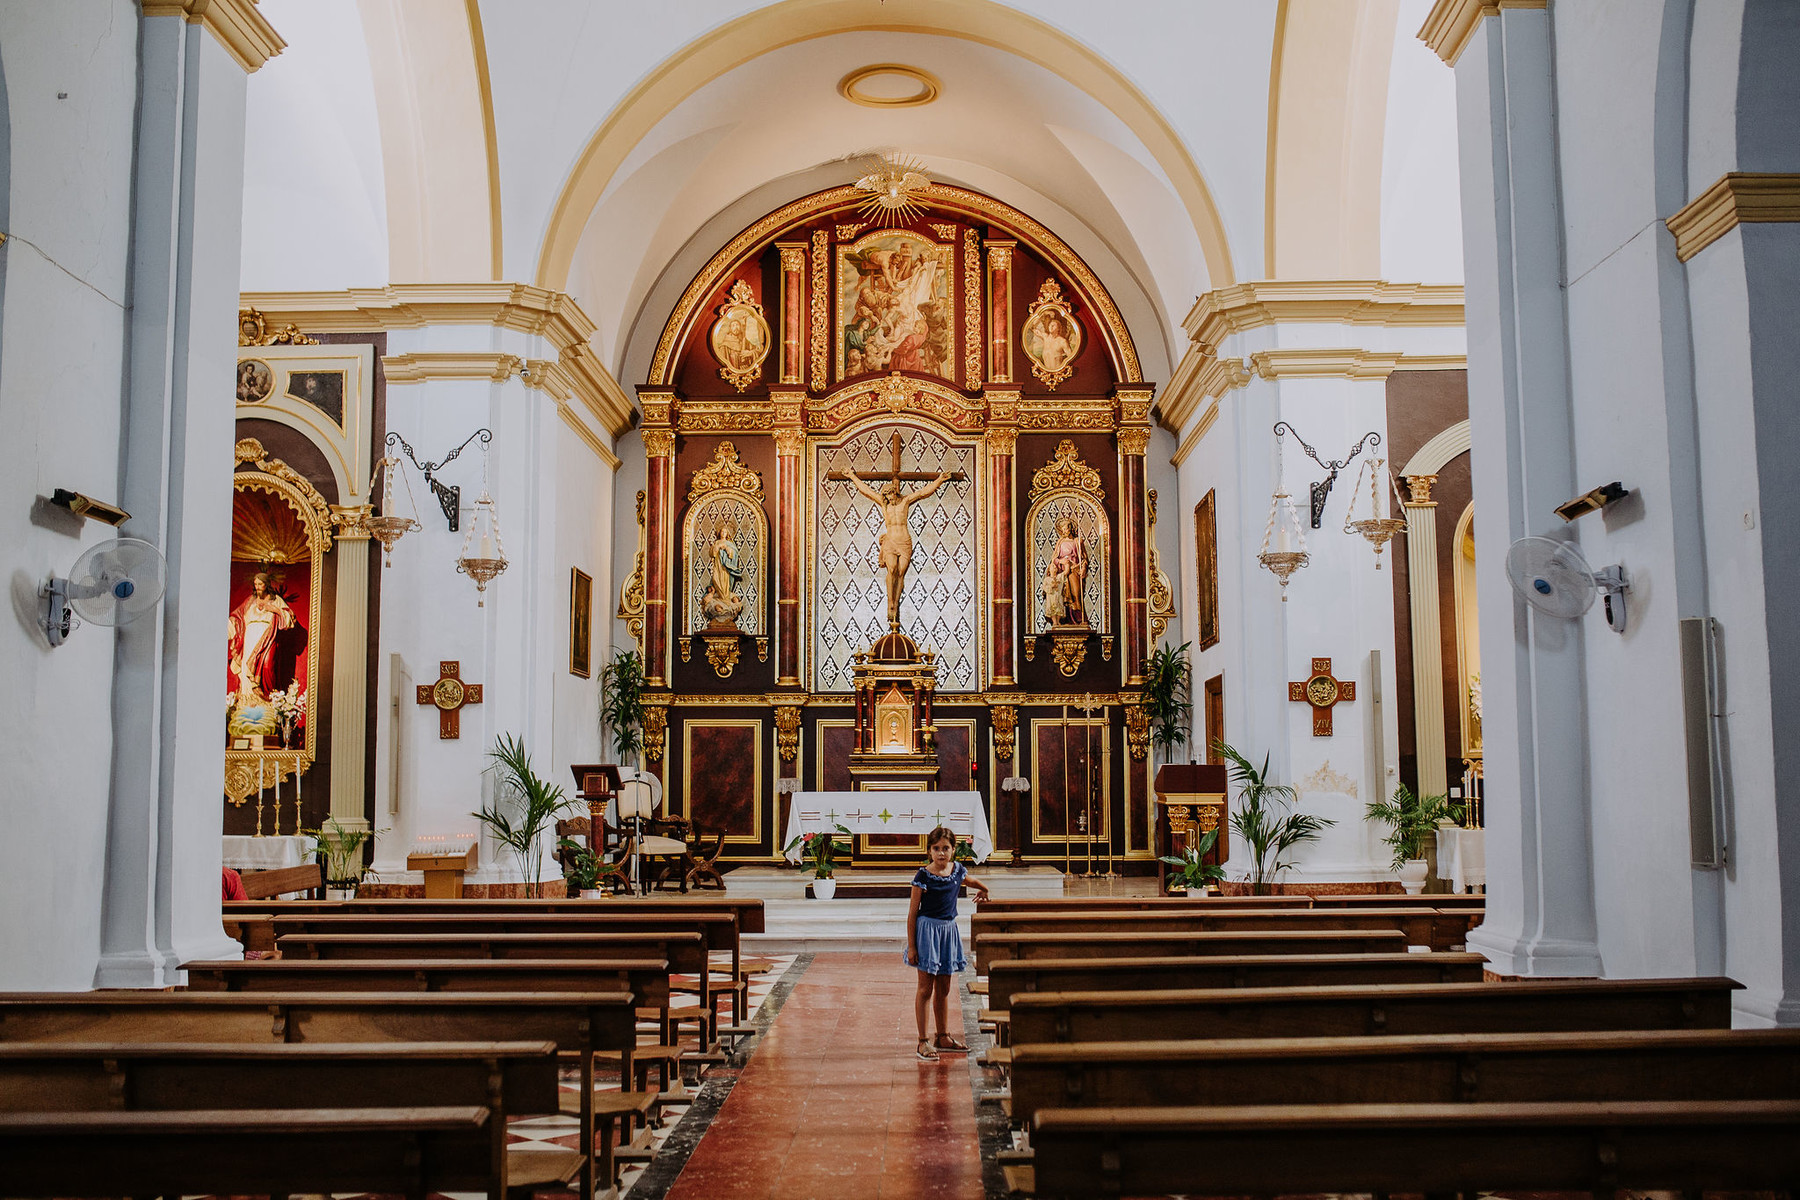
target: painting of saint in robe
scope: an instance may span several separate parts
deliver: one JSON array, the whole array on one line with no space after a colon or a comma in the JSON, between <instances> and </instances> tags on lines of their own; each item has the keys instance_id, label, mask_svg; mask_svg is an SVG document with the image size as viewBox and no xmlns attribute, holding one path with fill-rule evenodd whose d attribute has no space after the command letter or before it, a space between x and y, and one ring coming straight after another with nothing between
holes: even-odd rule
<instances>
[{"instance_id":1,"label":"painting of saint in robe","mask_svg":"<svg viewBox=\"0 0 1800 1200\"><path fill-rule=\"evenodd\" d=\"M229 619L228 659L234 695L240 706L258 704L287 689L295 678L298 656L306 641L306 632L285 595L273 583L269 572L258 571L251 577L249 593L232 609Z\"/></svg>"},{"instance_id":2,"label":"painting of saint in robe","mask_svg":"<svg viewBox=\"0 0 1800 1200\"><path fill-rule=\"evenodd\" d=\"M840 379L872 372L909 371L953 378L954 340L950 288L952 251L915 235L884 231L839 251Z\"/></svg>"},{"instance_id":3,"label":"painting of saint in robe","mask_svg":"<svg viewBox=\"0 0 1800 1200\"><path fill-rule=\"evenodd\" d=\"M1088 570L1088 556L1085 543L1073 518L1064 517L1057 525L1059 537L1041 584L1044 616L1048 624L1054 626L1089 626L1082 597Z\"/></svg>"}]
</instances>

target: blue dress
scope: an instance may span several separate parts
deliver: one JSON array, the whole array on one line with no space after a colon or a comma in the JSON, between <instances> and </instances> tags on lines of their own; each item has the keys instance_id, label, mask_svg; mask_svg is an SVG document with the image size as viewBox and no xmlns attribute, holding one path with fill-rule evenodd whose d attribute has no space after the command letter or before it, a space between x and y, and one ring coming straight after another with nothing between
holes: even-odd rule
<instances>
[{"instance_id":1,"label":"blue dress","mask_svg":"<svg viewBox=\"0 0 1800 1200\"><path fill-rule=\"evenodd\" d=\"M936 875L927 868L920 868L911 883L923 890L917 922L917 969L929 975L950 975L962 972L967 967L956 919L958 895L967 872L963 864L956 863L948 875Z\"/></svg>"}]
</instances>

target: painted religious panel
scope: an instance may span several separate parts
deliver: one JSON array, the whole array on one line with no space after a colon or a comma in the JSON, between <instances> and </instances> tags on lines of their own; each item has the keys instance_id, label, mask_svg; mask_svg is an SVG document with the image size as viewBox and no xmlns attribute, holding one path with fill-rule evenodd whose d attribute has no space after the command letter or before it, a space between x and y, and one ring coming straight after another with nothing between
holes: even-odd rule
<instances>
[{"instance_id":1,"label":"painted religious panel","mask_svg":"<svg viewBox=\"0 0 1800 1200\"><path fill-rule=\"evenodd\" d=\"M711 354L720 365L719 375L740 393L760 376L763 363L771 350L772 336L761 305L755 303L754 294L748 284L740 279L733 283L727 303L720 307L709 330L707 342Z\"/></svg>"},{"instance_id":2,"label":"painted religious panel","mask_svg":"<svg viewBox=\"0 0 1800 1200\"><path fill-rule=\"evenodd\" d=\"M316 580L307 529L283 498L270 492L242 487L234 493L226 676L228 733L236 745L259 737L264 748L297 747L303 744L313 669L310 632L315 623Z\"/></svg>"},{"instance_id":3,"label":"painted religious panel","mask_svg":"<svg viewBox=\"0 0 1800 1200\"><path fill-rule=\"evenodd\" d=\"M1055 279L1045 279L1038 297L1030 306L1021 333L1021 345L1031 363L1034 376L1053 390L1072 375L1083 341L1083 330L1067 301L1063 299L1060 286Z\"/></svg>"},{"instance_id":4,"label":"painted religious panel","mask_svg":"<svg viewBox=\"0 0 1800 1200\"><path fill-rule=\"evenodd\" d=\"M890 229L873 232L837 250L836 326L837 336L837 378L841 380L868 373L902 370L928 373L955 382L954 245L942 245L918 234Z\"/></svg>"},{"instance_id":5,"label":"painted religious panel","mask_svg":"<svg viewBox=\"0 0 1800 1200\"><path fill-rule=\"evenodd\" d=\"M1199 630L1199 649L1205 650L1219 643L1218 577L1216 511L1216 491L1210 489L1195 507L1196 558L1198 585L1197 606Z\"/></svg>"},{"instance_id":6,"label":"painted religious panel","mask_svg":"<svg viewBox=\"0 0 1800 1200\"><path fill-rule=\"evenodd\" d=\"M878 488L893 468L891 436L900 433L900 470L913 478L900 486L911 493L943 472L962 473L962 480L948 479L928 497L910 505L906 522L912 545L898 609L901 628L922 649L938 654L938 690L948 692L978 691L983 682L983 561L979 496L975 481L982 477L975 446L955 444L924 428L882 425L865 428L839 445L814 445L814 522L809 549L812 602L808 611L815 691L845 693L852 690L851 658L887 632L887 575L878 548L886 530L882 508L859 494L851 480L828 477L851 469Z\"/></svg>"}]
</instances>

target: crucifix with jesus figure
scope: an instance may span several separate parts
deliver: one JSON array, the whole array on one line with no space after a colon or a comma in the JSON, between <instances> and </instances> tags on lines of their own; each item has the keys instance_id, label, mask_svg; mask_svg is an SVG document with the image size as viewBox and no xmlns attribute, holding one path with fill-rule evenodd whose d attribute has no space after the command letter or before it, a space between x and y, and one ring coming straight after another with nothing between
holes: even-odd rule
<instances>
[{"instance_id":1,"label":"crucifix with jesus figure","mask_svg":"<svg viewBox=\"0 0 1800 1200\"><path fill-rule=\"evenodd\" d=\"M866 477L850 470L828 472L826 479L849 480L860 494L877 505L883 516L885 528L878 542L879 559L886 575L887 608L889 628L894 632L900 632L899 612L902 589L912 556L913 545L908 523L909 510L913 504L930 496L946 482L962 481L966 478L960 471L910 472L901 470L902 440L899 430L891 434L891 465L887 472L870 472ZM902 481L931 481L909 492L902 492ZM879 493L867 481L881 481Z\"/></svg>"}]
</instances>

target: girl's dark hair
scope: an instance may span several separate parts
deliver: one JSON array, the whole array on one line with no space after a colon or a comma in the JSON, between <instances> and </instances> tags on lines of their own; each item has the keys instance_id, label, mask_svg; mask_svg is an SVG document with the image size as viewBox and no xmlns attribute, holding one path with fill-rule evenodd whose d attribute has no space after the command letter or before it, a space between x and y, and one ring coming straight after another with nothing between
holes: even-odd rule
<instances>
[{"instance_id":1,"label":"girl's dark hair","mask_svg":"<svg viewBox=\"0 0 1800 1200\"><path fill-rule=\"evenodd\" d=\"M926 837L926 846L927 850L941 840L949 841L953 849L957 843L957 836L953 830L946 826L941 825L932 829Z\"/></svg>"}]
</instances>

